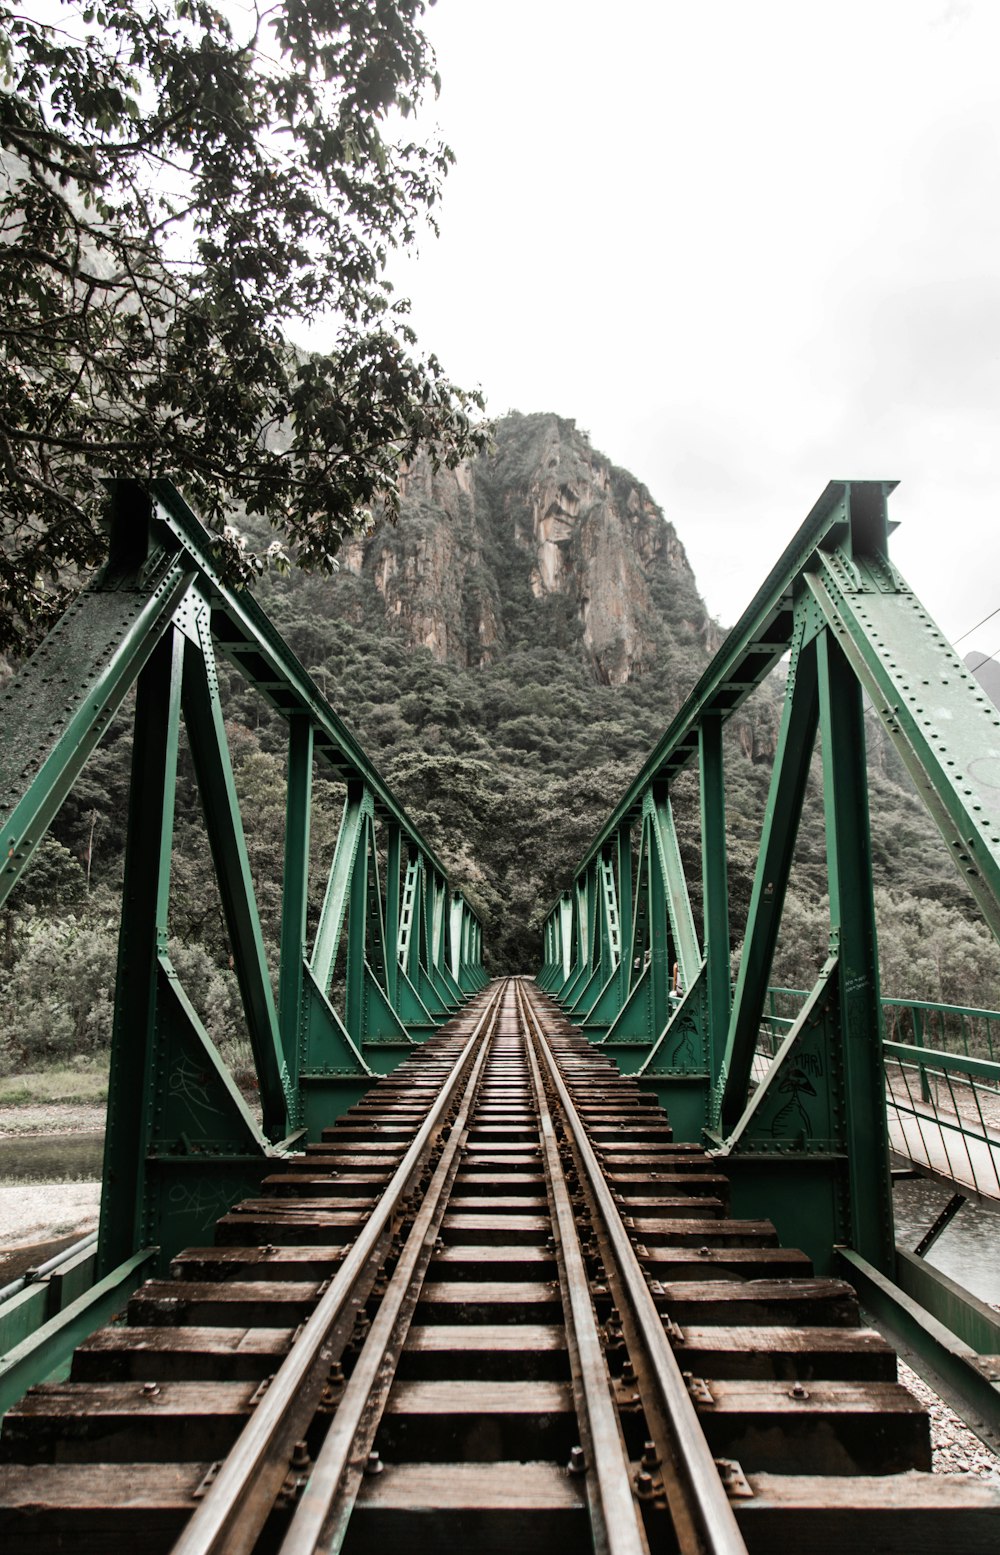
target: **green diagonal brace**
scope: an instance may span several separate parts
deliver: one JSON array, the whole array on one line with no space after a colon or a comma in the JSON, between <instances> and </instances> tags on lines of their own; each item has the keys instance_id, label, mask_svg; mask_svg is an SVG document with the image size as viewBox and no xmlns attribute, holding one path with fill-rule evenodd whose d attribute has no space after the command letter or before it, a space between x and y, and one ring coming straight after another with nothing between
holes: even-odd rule
<instances>
[{"instance_id":1,"label":"green diagonal brace","mask_svg":"<svg viewBox=\"0 0 1000 1555\"><path fill-rule=\"evenodd\" d=\"M702 958L682 864L674 819L668 793L661 785L654 785L644 800L644 815L648 816L651 830L651 840L664 884L671 930L684 989L690 987L700 970Z\"/></svg>"},{"instance_id":2,"label":"green diagonal brace","mask_svg":"<svg viewBox=\"0 0 1000 1555\"><path fill-rule=\"evenodd\" d=\"M337 958L354 868L363 833L363 823L373 812L372 794L362 785L349 785L309 969L317 986L326 994L329 990Z\"/></svg>"},{"instance_id":3,"label":"green diagonal brace","mask_svg":"<svg viewBox=\"0 0 1000 1555\"><path fill-rule=\"evenodd\" d=\"M818 724L819 706L815 640L804 644L808 613L801 610L797 622L786 694L747 922L748 926L735 990L723 1070L716 1084L722 1084L720 1118L724 1133L735 1126L745 1106L761 1016L777 939Z\"/></svg>"},{"instance_id":4,"label":"green diagonal brace","mask_svg":"<svg viewBox=\"0 0 1000 1555\"><path fill-rule=\"evenodd\" d=\"M184 718L206 820L206 826L231 942L235 969L258 1074L266 1133L273 1139L282 1139L289 1129L289 1088L268 967L219 696L207 606L197 611L197 637L186 644L183 692Z\"/></svg>"}]
</instances>

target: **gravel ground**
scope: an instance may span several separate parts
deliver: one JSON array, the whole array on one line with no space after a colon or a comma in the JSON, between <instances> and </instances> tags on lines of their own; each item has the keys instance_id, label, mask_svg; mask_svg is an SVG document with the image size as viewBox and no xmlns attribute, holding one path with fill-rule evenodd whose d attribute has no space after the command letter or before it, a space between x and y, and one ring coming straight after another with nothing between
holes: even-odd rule
<instances>
[{"instance_id":1,"label":"gravel ground","mask_svg":"<svg viewBox=\"0 0 1000 1555\"><path fill-rule=\"evenodd\" d=\"M52 1185L23 1183L0 1187L0 1253L6 1253L18 1247L51 1241L72 1234L85 1235L97 1227L101 1188L99 1182L77 1182Z\"/></svg>"},{"instance_id":2,"label":"gravel ground","mask_svg":"<svg viewBox=\"0 0 1000 1555\"><path fill-rule=\"evenodd\" d=\"M938 1396L923 1379L900 1359L898 1365L899 1379L930 1413L934 1472L975 1475L1000 1486L1000 1459Z\"/></svg>"}]
</instances>

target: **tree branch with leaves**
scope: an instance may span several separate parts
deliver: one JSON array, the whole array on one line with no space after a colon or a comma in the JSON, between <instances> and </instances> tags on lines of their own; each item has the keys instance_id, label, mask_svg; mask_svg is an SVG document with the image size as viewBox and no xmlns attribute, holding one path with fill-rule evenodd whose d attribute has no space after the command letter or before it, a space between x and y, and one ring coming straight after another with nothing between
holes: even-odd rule
<instances>
[{"instance_id":1,"label":"tree branch with leaves","mask_svg":"<svg viewBox=\"0 0 1000 1555\"><path fill-rule=\"evenodd\" d=\"M236 503L267 518L304 564L330 569L341 541L374 501L394 515L398 465L426 445L450 465L484 443L481 395L456 387L433 355L423 357L385 273L390 252L414 243L422 221L431 223L452 153L409 132L415 110L439 85L422 23L426 0L297 0L223 14L201 1L63 4L61 23L0 0L0 482L0 647L33 637L59 603L68 572L102 559L105 476L171 477L205 519L220 531ZM291 348L286 331L332 315L336 334L333 351L316 355Z\"/></svg>"}]
</instances>

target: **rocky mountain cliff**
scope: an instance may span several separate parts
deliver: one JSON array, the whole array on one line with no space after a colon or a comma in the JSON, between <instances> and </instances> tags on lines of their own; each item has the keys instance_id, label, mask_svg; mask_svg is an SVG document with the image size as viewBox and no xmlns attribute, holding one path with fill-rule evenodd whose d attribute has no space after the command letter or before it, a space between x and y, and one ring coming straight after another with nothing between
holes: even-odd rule
<instances>
[{"instance_id":1,"label":"rocky mountain cliff","mask_svg":"<svg viewBox=\"0 0 1000 1555\"><path fill-rule=\"evenodd\" d=\"M374 584L388 618L412 645L426 647L438 661L470 668L492 663L523 641L548 640L553 647L579 646L599 682L623 684L670 658L670 642L712 648L715 635L678 536L644 486L593 448L574 422L549 414L511 414L497 424L493 450L452 470L436 470L423 456L402 474L402 509L397 527L384 524L368 539L351 543L341 554L341 568Z\"/></svg>"}]
</instances>

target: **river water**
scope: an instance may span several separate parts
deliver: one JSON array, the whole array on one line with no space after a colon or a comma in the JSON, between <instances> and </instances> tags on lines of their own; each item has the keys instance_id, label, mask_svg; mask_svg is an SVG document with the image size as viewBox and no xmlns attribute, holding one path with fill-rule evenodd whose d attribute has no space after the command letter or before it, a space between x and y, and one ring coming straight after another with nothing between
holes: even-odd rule
<instances>
[{"instance_id":1,"label":"river water","mask_svg":"<svg viewBox=\"0 0 1000 1555\"><path fill-rule=\"evenodd\" d=\"M103 1167L103 1135L99 1133L73 1134L63 1134L0 1137L0 1182L55 1183L62 1181L91 1181L100 1179Z\"/></svg>"},{"instance_id":2,"label":"river water","mask_svg":"<svg viewBox=\"0 0 1000 1555\"><path fill-rule=\"evenodd\" d=\"M987 1303L1000 1305L1000 1206L982 1206L970 1200L960 1210L926 1255L926 1261ZM897 1245L912 1251L952 1195L950 1189L930 1180L919 1179L898 1181L893 1189Z\"/></svg>"}]
</instances>

